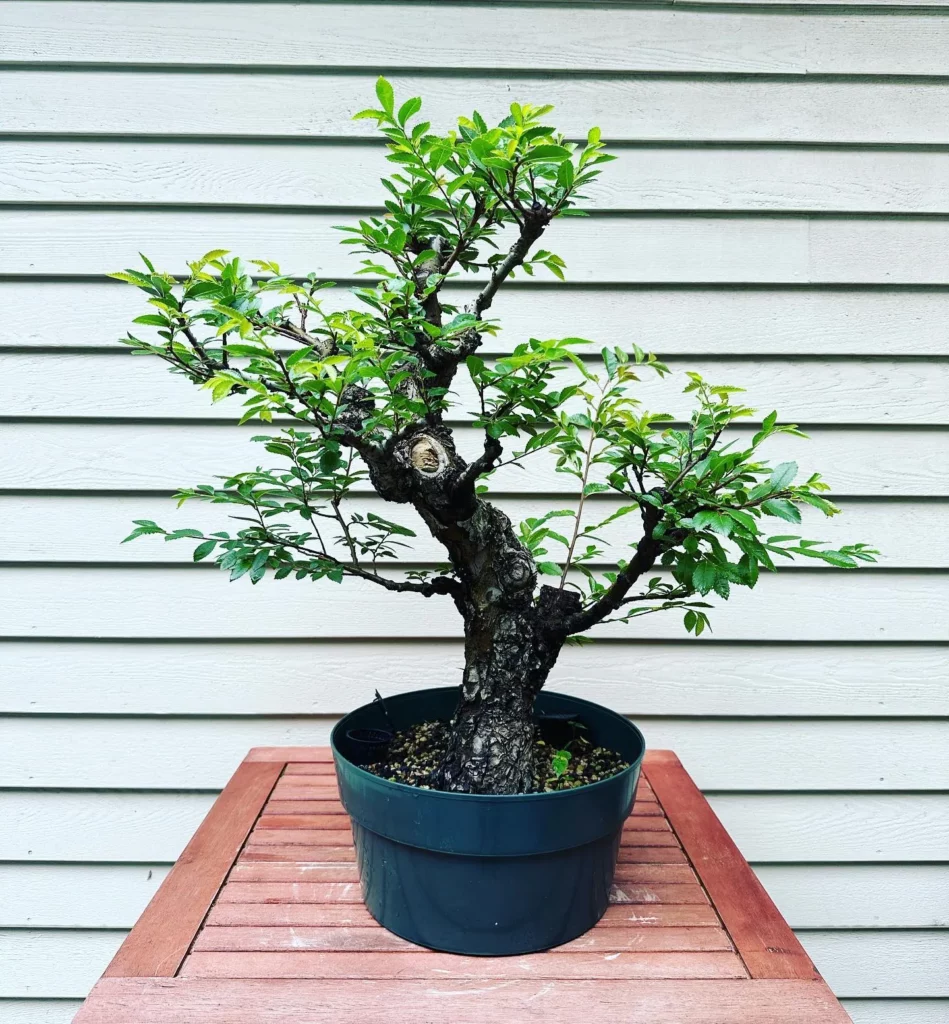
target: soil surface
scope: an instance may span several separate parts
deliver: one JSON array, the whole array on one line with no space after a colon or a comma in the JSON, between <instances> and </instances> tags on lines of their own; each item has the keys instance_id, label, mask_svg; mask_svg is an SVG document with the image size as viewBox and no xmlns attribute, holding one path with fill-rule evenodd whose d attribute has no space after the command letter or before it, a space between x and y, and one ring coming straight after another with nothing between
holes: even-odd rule
<instances>
[{"instance_id":1,"label":"soil surface","mask_svg":"<svg viewBox=\"0 0 949 1024\"><path fill-rule=\"evenodd\" d=\"M539 725L535 731L534 760L534 792L550 792L575 788L611 777L629 766L620 755L603 747L595 747L583 734L585 730L581 723L556 721ZM431 788L431 776L447 753L450 734L449 724L441 721L428 721L396 733L392 741L376 755L374 761L363 766L367 771L389 780L423 788Z\"/></svg>"}]
</instances>

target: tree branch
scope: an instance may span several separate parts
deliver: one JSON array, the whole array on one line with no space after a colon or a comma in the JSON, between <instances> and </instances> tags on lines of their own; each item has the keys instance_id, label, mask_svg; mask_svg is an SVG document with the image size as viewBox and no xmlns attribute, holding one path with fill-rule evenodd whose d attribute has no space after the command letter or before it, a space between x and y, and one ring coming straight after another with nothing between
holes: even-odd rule
<instances>
[{"instance_id":1,"label":"tree branch","mask_svg":"<svg viewBox=\"0 0 949 1024\"><path fill-rule=\"evenodd\" d=\"M471 305L469 311L479 317L490 307L499 288L510 274L523 263L532 246L542 235L550 219L550 211L543 207L537 211L528 211L520 230L519 236L502 262L495 267L488 282Z\"/></svg>"},{"instance_id":2,"label":"tree branch","mask_svg":"<svg viewBox=\"0 0 949 1024\"><path fill-rule=\"evenodd\" d=\"M652 567L661 552L661 547L651 536L651 530L640 540L633 557L625 569L620 572L615 581L605 594L587 608L570 616L564 620L558 631L570 635L582 632L597 624L621 606L629 591L639 578Z\"/></svg>"}]
</instances>

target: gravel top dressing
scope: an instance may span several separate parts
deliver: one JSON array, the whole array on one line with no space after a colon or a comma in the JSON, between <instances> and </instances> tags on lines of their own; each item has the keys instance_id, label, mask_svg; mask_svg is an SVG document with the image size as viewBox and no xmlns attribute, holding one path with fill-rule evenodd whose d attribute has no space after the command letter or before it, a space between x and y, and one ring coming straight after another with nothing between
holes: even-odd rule
<instances>
[{"instance_id":1,"label":"gravel top dressing","mask_svg":"<svg viewBox=\"0 0 949 1024\"><path fill-rule=\"evenodd\" d=\"M550 792L571 789L603 780L619 773L629 766L618 754L603 747L595 747L583 735L583 726L577 722L555 722L535 728L534 755L534 792ZM429 789L432 775L447 753L450 734L448 723L428 720L397 733L375 762L363 765L364 769L387 780Z\"/></svg>"}]
</instances>

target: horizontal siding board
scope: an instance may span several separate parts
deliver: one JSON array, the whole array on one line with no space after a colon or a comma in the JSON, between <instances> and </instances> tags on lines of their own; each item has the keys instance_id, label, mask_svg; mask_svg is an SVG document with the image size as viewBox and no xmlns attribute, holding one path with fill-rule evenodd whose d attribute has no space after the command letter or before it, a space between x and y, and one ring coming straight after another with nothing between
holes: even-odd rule
<instances>
[{"instance_id":1,"label":"horizontal siding board","mask_svg":"<svg viewBox=\"0 0 949 1024\"><path fill-rule=\"evenodd\" d=\"M168 497L31 495L0 495L0 520L18 525L3 542L2 561L17 563L193 564L194 545L186 541L170 543L154 539L122 544L136 519L151 519L170 529L185 526L212 532L238 526L220 505L192 502L178 509L176 501ZM844 500L839 503L843 514L828 519L818 511L806 510L801 531L838 546L858 538L881 545L880 565L890 568L949 569L949 503L945 502ZM411 507L387 505L380 499L367 495L351 501L351 513L381 515L417 532L417 538L405 541L412 546L402 550L398 560L442 563L445 550L430 536ZM596 532L603 542L603 561L628 557L630 545L638 541L642 531L638 517L623 517ZM524 497L499 499L499 504L514 524L559 506L572 507L575 501ZM597 522L622 507L623 499L606 496L586 504L585 522ZM894 533L891 524L896 516L903 522L900 530ZM563 553L554 548L551 553L556 558ZM341 557L347 554L337 540ZM82 531L74 529L81 521Z\"/></svg>"},{"instance_id":2,"label":"horizontal siding board","mask_svg":"<svg viewBox=\"0 0 949 1024\"><path fill-rule=\"evenodd\" d=\"M0 999L0 1024L69 1024L82 1004L79 1000L29 999Z\"/></svg>"},{"instance_id":3,"label":"horizontal siding board","mask_svg":"<svg viewBox=\"0 0 949 1024\"><path fill-rule=\"evenodd\" d=\"M772 13L630 8L615 6L556 8L545 12L539 40L537 14L529 6L439 5L421 15L413 4L241 4L223 20L215 3L191 4L182 10L165 3L63 3L52 22L45 3L20 2L3 15L0 60L7 63L128 64L265 67L381 67L596 71L670 71L802 74L946 74L944 51L949 42L949 25L940 17L893 15L886 17L827 16L817 19L779 10Z\"/></svg>"},{"instance_id":4,"label":"horizontal siding board","mask_svg":"<svg viewBox=\"0 0 949 1024\"><path fill-rule=\"evenodd\" d=\"M752 863L794 863L928 861L947 862L946 823L949 818L949 795L916 793L770 794L712 794L709 801L745 856ZM213 802L213 794L82 791L18 791L0 791L0 812L8 827L0 833L0 861L110 862L173 863Z\"/></svg>"},{"instance_id":5,"label":"horizontal siding board","mask_svg":"<svg viewBox=\"0 0 949 1024\"><path fill-rule=\"evenodd\" d=\"M896 928L925 928L936 929L949 927L949 865L758 865L756 873L783 915L792 927L812 929L845 928L885 929Z\"/></svg>"},{"instance_id":6,"label":"horizontal siding board","mask_svg":"<svg viewBox=\"0 0 949 1024\"><path fill-rule=\"evenodd\" d=\"M532 337L585 336L594 332L594 352L603 344L629 347L631 323L635 326L632 340L667 357L684 355L825 356L879 355L902 356L945 355L949 291L902 290L677 288L614 289L526 287L517 281L500 292L490 311L503 327L502 336L490 345L508 345ZM0 302L17 329L0 337L0 348L100 347L114 352L116 341L143 310L142 292L122 284L91 281L0 280ZM357 304L343 288L324 291L327 308L346 308ZM446 297L457 303L470 299L470 289L446 288ZM38 308L62 311L57 316L35 316ZM595 309L595 332L590 331L590 309Z\"/></svg>"},{"instance_id":7,"label":"horizontal siding board","mask_svg":"<svg viewBox=\"0 0 949 1024\"><path fill-rule=\"evenodd\" d=\"M0 928L131 929L169 870L168 865L146 864L122 865L100 864L22 864L0 863Z\"/></svg>"},{"instance_id":8,"label":"horizontal siding board","mask_svg":"<svg viewBox=\"0 0 949 1024\"><path fill-rule=\"evenodd\" d=\"M949 973L945 970L949 959L949 930L936 931L870 932L811 932L800 935L805 948L834 992L841 997L871 994L881 997L949 997Z\"/></svg>"},{"instance_id":9,"label":"horizontal siding board","mask_svg":"<svg viewBox=\"0 0 949 1024\"><path fill-rule=\"evenodd\" d=\"M88 993L120 945L126 933L117 931L0 930L0 959L6 968L0 975L0 997L28 997L82 998Z\"/></svg>"},{"instance_id":10,"label":"horizontal siding board","mask_svg":"<svg viewBox=\"0 0 949 1024\"><path fill-rule=\"evenodd\" d=\"M462 640L368 643L360 639L348 642L273 643L253 647L240 642L92 643L81 641L9 643L0 645L5 674L0 711L19 714L332 715L357 707L375 688L397 694L417 687L419 680L435 680L447 686L462 678ZM945 681L949 666L949 652L944 646L882 645L697 644L685 640L673 643L643 641L565 648L552 672L549 687L597 701L629 715L790 716L948 716L949 704ZM260 658L280 668L279 673L260 673ZM333 680L332 689L314 680Z\"/></svg>"},{"instance_id":11,"label":"horizontal siding board","mask_svg":"<svg viewBox=\"0 0 949 1024\"><path fill-rule=\"evenodd\" d=\"M714 791L782 791L791 785L798 790L949 790L949 772L944 755L949 742L949 721L843 721L681 720L656 718L640 723L651 747L675 750L699 786ZM43 717L31 720L0 717L0 785L44 788L176 790L208 790L223 787L237 763L251 746L327 745L335 718L271 719L150 719ZM360 700L372 700L367 687ZM720 757L723 749L731 751L728 759ZM888 753L884 761L879 756L884 746Z\"/></svg>"},{"instance_id":12,"label":"horizontal siding board","mask_svg":"<svg viewBox=\"0 0 949 1024\"><path fill-rule=\"evenodd\" d=\"M50 568L0 568L0 636L50 638L274 638L457 638L463 633L460 617L447 597L424 598L417 594L392 594L371 583L355 579L340 586L321 580L319 593L309 581L264 579L255 587L245 581L232 586L225 573L176 569ZM852 641L945 641L949 610L949 576L897 572L879 575L861 571L833 573L780 573L762 578L754 592L738 587L731 599L712 608L713 643L719 640ZM683 638L680 612L597 626L593 636L659 640Z\"/></svg>"},{"instance_id":13,"label":"horizontal siding board","mask_svg":"<svg viewBox=\"0 0 949 1024\"><path fill-rule=\"evenodd\" d=\"M0 202L231 206L372 208L382 203L378 178L393 171L378 144L313 146L221 142L0 140ZM920 214L949 212L949 155L944 151L810 148L677 148L642 146L618 151L619 160L585 190L589 197L585 208L603 211L621 210L796 211Z\"/></svg>"},{"instance_id":14,"label":"horizontal siding board","mask_svg":"<svg viewBox=\"0 0 949 1024\"><path fill-rule=\"evenodd\" d=\"M143 246L156 266L177 273L187 272L186 262L213 247L228 249L245 257L276 259L285 273L301 275L312 272L323 278L351 277L358 269L360 256L340 244L339 215L322 213L115 211L0 208L0 275L104 275L138 261L136 253ZM840 272L850 272L852 281L870 280L862 267L871 254L861 257L851 248L850 235L864 235L875 226L865 222L835 222L833 246L851 254L853 266L837 268L840 258L830 251L821 253L820 238L805 218L608 217L598 221L595 234L581 220L568 220L552 229L548 241L567 262L570 280L583 283L686 282L702 281L800 283L839 280ZM907 247L925 244L918 236L934 234L931 223L900 222L907 240L891 255L888 272L894 283L902 282L901 259ZM943 280L948 274L939 275L945 256L931 267L917 264L912 274L922 280ZM949 226L936 223L935 234L949 235Z\"/></svg>"},{"instance_id":15,"label":"horizontal siding board","mask_svg":"<svg viewBox=\"0 0 949 1024\"><path fill-rule=\"evenodd\" d=\"M855 1024L944 1024L949 1017L949 1000L925 999L911 1000L864 998L842 1000L843 1004Z\"/></svg>"},{"instance_id":16,"label":"horizontal siding board","mask_svg":"<svg viewBox=\"0 0 949 1024\"><path fill-rule=\"evenodd\" d=\"M548 242L566 261L569 280L582 284L673 283L852 284L945 284L949 276L949 219L884 218L663 215L614 216L599 217L592 231L584 219L569 220L552 228ZM0 208L0 274L32 276L81 274L102 276L138 261L136 254L143 246L157 267L176 273L187 272L186 262L213 247L226 248L246 258L276 259L285 273L301 275L312 272L323 278L351 277L358 267L356 255L339 244L338 214L269 212L240 213L127 210L120 211Z\"/></svg>"},{"instance_id":17,"label":"horizontal siding board","mask_svg":"<svg viewBox=\"0 0 949 1024\"><path fill-rule=\"evenodd\" d=\"M746 388L742 401L759 410L759 417L776 407L783 419L810 424L892 424L949 425L949 361L847 360L788 360L718 360L670 361L671 375L662 379L648 370L630 391L648 409L660 409L685 419L693 406L692 397L683 395L687 370L698 372L714 383L724 382ZM158 359L134 358L118 346L110 355L67 353L0 353L0 415L12 418L104 418L237 420L242 411L242 400L212 403L209 391L195 387ZM477 393L464 369L455 382L454 415L467 419L478 408ZM503 339L488 343L500 350L522 339L505 334ZM562 384L581 378L571 367L561 375ZM867 393L875 394L873 413L867 407ZM140 329L130 324L131 331L141 337ZM603 371L598 360L595 372Z\"/></svg>"},{"instance_id":18,"label":"horizontal siding board","mask_svg":"<svg viewBox=\"0 0 949 1024\"><path fill-rule=\"evenodd\" d=\"M0 483L3 490L42 491L143 491L172 492L181 487L214 480L219 474L250 469L272 460L261 446L248 440L263 431L260 424L241 427L203 425L0 423ZM799 463L802 473L818 468L839 496L901 497L949 497L949 430L891 431L810 428L809 440L779 435L769 440L764 452L775 465L788 458ZM574 479L554 472L548 454L541 452L525 460L522 469L506 467L493 474L491 486L495 493L574 494ZM471 459L481 449L482 435L473 429L457 429L456 439L460 452Z\"/></svg>"},{"instance_id":19,"label":"horizontal siding board","mask_svg":"<svg viewBox=\"0 0 949 1024\"><path fill-rule=\"evenodd\" d=\"M883 996L941 996L945 994L945 975L941 974L949 933L913 932L848 933L834 932L805 933L802 938L817 966L836 993L846 996L871 984ZM86 932L24 930L20 931L0 931L0 951L11 968L0 983L0 993L4 996L32 996L81 997L88 992L124 934L110 931ZM887 971L887 964L897 965L898 971ZM49 964L57 964L57 971L49 971Z\"/></svg>"},{"instance_id":20,"label":"horizontal siding board","mask_svg":"<svg viewBox=\"0 0 949 1024\"><path fill-rule=\"evenodd\" d=\"M593 123L602 127L604 139L641 141L928 144L949 142L949 85L931 81L799 80L691 77L604 78L574 74L562 78L516 77L516 91L508 77L391 74L397 96L423 95L426 113L437 130L446 130L477 96L478 108L487 119L504 117L512 99L555 104L555 124L570 137L581 137ZM244 74L122 71L119 89L114 71L0 71L0 133L31 134L205 136L291 138L335 137L366 138L375 135L373 122L352 120L352 114L373 102L375 74L255 74L252 81ZM160 116L145 116L142 104L144 99Z\"/></svg>"},{"instance_id":21,"label":"horizontal siding board","mask_svg":"<svg viewBox=\"0 0 949 1024\"><path fill-rule=\"evenodd\" d=\"M748 860L755 862L809 862L946 861L949 856L949 797L942 795L890 794L770 794L766 796L722 795L709 798L713 808ZM756 814L764 815L761 830L749 828L749 817Z\"/></svg>"},{"instance_id":22,"label":"horizontal siding board","mask_svg":"<svg viewBox=\"0 0 949 1024\"><path fill-rule=\"evenodd\" d=\"M949 925L949 865L758 865L756 872L791 927L810 929L849 929L940 928ZM130 929L169 869L165 865L69 864L0 863L0 928L33 928Z\"/></svg>"}]
</instances>

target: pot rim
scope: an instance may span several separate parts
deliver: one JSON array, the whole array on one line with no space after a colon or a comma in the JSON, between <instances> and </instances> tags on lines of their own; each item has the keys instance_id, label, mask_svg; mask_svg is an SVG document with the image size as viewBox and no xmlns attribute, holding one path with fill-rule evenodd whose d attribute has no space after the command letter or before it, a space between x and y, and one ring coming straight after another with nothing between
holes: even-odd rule
<instances>
[{"instance_id":1,"label":"pot rim","mask_svg":"<svg viewBox=\"0 0 949 1024\"><path fill-rule=\"evenodd\" d=\"M640 755L620 772L601 780L570 789L550 792L507 794L478 794L426 789L400 782L396 782L367 771L342 754L336 743L337 734L345 732L345 724L350 716L375 702L370 702L348 713L333 728L330 738L330 745L334 757L346 762L347 770L356 772L367 781L408 793L445 799L461 799L478 802L522 800L531 801L546 799L576 799L578 794L589 793L600 787L615 784L627 774L639 770L646 752L646 741L641 731L630 719L598 703L556 691L546 691L551 695L593 708L599 713L611 716L630 729L638 738L640 746ZM394 700L404 696L460 690L459 686L428 687L396 695L386 700Z\"/></svg>"}]
</instances>

